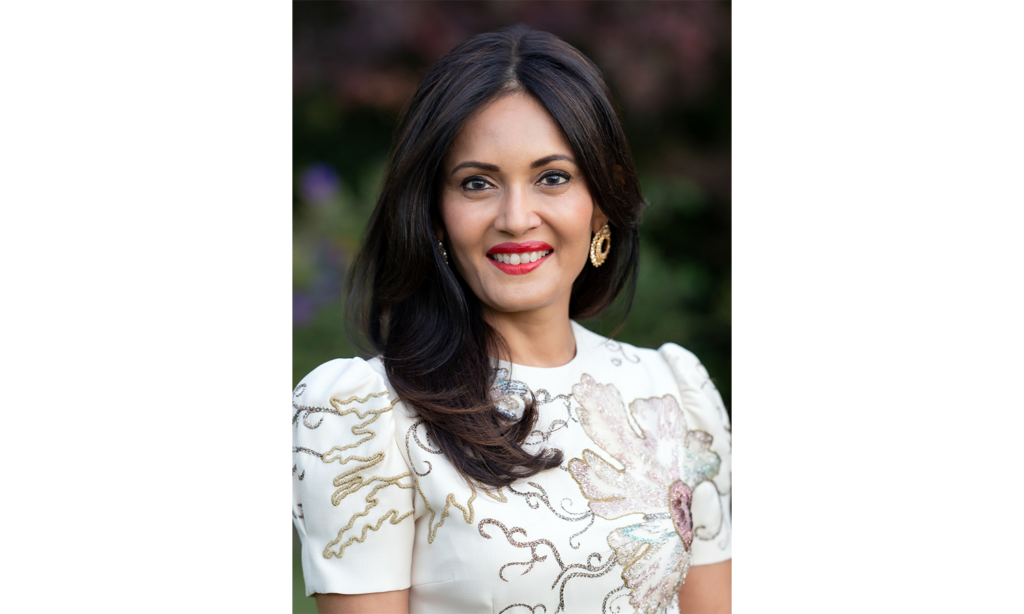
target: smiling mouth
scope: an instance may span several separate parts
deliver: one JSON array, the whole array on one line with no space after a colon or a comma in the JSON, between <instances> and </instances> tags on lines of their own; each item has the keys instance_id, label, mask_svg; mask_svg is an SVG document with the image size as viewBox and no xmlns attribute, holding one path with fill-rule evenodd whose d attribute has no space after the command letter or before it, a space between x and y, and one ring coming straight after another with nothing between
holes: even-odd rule
<instances>
[{"instance_id":1,"label":"smiling mouth","mask_svg":"<svg viewBox=\"0 0 1024 614\"><path fill-rule=\"evenodd\" d=\"M522 243L508 242L493 246L486 255L489 261L505 274L514 275L523 275L529 273L543 264L554 250L550 245L542 241L527 241Z\"/></svg>"},{"instance_id":2,"label":"smiling mouth","mask_svg":"<svg viewBox=\"0 0 1024 614\"><path fill-rule=\"evenodd\" d=\"M538 250L538 251L515 253L502 253L488 254L487 257L492 261L509 265L517 265L534 263L550 254L554 250Z\"/></svg>"}]
</instances>

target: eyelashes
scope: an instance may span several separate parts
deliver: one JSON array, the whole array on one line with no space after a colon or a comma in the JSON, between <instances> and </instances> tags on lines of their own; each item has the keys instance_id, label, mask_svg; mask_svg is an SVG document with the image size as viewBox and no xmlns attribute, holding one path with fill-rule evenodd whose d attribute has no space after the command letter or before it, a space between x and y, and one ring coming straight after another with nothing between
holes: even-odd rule
<instances>
[{"instance_id":1,"label":"eyelashes","mask_svg":"<svg viewBox=\"0 0 1024 614\"><path fill-rule=\"evenodd\" d=\"M560 171L551 171L553 172L546 173L541 177L539 183L546 187L555 187L563 185L569 182L571 178L568 173ZM549 181L550 179L558 180L553 182Z\"/></svg>"},{"instance_id":2,"label":"eyelashes","mask_svg":"<svg viewBox=\"0 0 1024 614\"><path fill-rule=\"evenodd\" d=\"M542 175L536 184L542 187L560 187L570 182L572 178L569 174L563 171L551 171ZM461 182L460 187L465 190L471 192L480 192L495 187L492 183L483 177L478 175L474 175L466 178Z\"/></svg>"},{"instance_id":3,"label":"eyelashes","mask_svg":"<svg viewBox=\"0 0 1024 614\"><path fill-rule=\"evenodd\" d=\"M460 187L469 191L474 192L481 191L493 186L492 184L481 177L477 176L472 176L467 178L461 183Z\"/></svg>"}]
</instances>

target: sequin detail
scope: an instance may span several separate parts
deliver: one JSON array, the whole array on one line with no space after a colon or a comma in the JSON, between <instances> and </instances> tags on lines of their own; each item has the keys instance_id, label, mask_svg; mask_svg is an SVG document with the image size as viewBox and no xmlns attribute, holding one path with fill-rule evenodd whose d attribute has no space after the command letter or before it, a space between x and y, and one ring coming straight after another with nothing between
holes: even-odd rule
<instances>
[{"instance_id":1,"label":"sequin detail","mask_svg":"<svg viewBox=\"0 0 1024 614\"><path fill-rule=\"evenodd\" d=\"M515 604L508 605L497 614L503 614L509 610L513 608L519 607L523 607L529 609L531 613L537 614L535 613L537 612L536 608L541 608L545 612L547 612L546 606L542 604L538 604L534 606L530 606L526 604L519 603Z\"/></svg>"},{"instance_id":2,"label":"sequin detail","mask_svg":"<svg viewBox=\"0 0 1024 614\"><path fill-rule=\"evenodd\" d=\"M691 513L692 489L679 479L669 488L669 508L674 527L683 541L685 548L689 551L692 541L694 532Z\"/></svg>"},{"instance_id":3,"label":"sequin detail","mask_svg":"<svg viewBox=\"0 0 1024 614\"><path fill-rule=\"evenodd\" d=\"M427 470L422 473L412 466L413 462L413 458L410 447L410 436L412 436L419 448L431 454L441 454L440 450L431 449L426 446L420 441L417 429L424 421L418 420L411 425L407 431L405 439L405 443L408 459L414 473L418 476L422 477L428 475L432 470L432 463L426 460L422 461L427 465Z\"/></svg>"},{"instance_id":4,"label":"sequin detail","mask_svg":"<svg viewBox=\"0 0 1024 614\"><path fill-rule=\"evenodd\" d=\"M511 419L517 419L521 416L529 397L532 393L524 382L510 379L509 370L502 367L495 370L495 381L491 389L491 398L497 410L505 417Z\"/></svg>"},{"instance_id":5,"label":"sequin detail","mask_svg":"<svg viewBox=\"0 0 1024 614\"><path fill-rule=\"evenodd\" d=\"M628 595L628 586L622 585L609 592L605 597L602 603L602 614L620 614L622 610L620 605L614 605L614 610L610 610L609 606L613 605L615 601Z\"/></svg>"},{"instance_id":6,"label":"sequin detail","mask_svg":"<svg viewBox=\"0 0 1024 614\"><path fill-rule=\"evenodd\" d=\"M546 389L539 389L534 392L525 383L518 380L512 380L508 369L501 367L495 370L495 382L491 390L491 397L500 413L509 418L516 418L520 416L528 399L532 399L538 406L543 406L558 400L562 401L566 409L568 422L578 422L572 414L571 405L572 396L568 394L560 394L552 396ZM532 431L530 435L541 433L538 431Z\"/></svg>"},{"instance_id":7,"label":"sequin detail","mask_svg":"<svg viewBox=\"0 0 1024 614\"><path fill-rule=\"evenodd\" d=\"M578 422L572 411L572 395L568 394L560 394L553 396L545 389L538 389L535 394L535 398L538 404L545 405L558 400L562 401L567 413L567 419L571 422Z\"/></svg>"},{"instance_id":8,"label":"sequin detail","mask_svg":"<svg viewBox=\"0 0 1024 614\"><path fill-rule=\"evenodd\" d=\"M568 427L568 423L564 420L559 419L551 422L546 431L534 430L529 433L524 441L523 445L537 445L546 442L550 439L551 435L560 430ZM539 439L530 439L539 435Z\"/></svg>"},{"instance_id":9,"label":"sequin detail","mask_svg":"<svg viewBox=\"0 0 1024 614\"><path fill-rule=\"evenodd\" d=\"M556 516L561 519L572 522L577 522L587 520L591 521L583 529L571 536L568 541L572 549L579 549L580 545L577 541L574 545L573 540L583 534L593 525L595 518L594 512L588 508L585 512L572 512L564 508L567 502L572 503L572 499L565 497L561 502L562 509L565 514L559 513L552 505L544 488L535 482L527 482L528 485L538 490L539 492L519 492L511 486L507 487L510 492L524 498L531 509L538 509L541 502Z\"/></svg>"},{"instance_id":10,"label":"sequin detail","mask_svg":"<svg viewBox=\"0 0 1024 614\"><path fill-rule=\"evenodd\" d=\"M583 459L573 458L567 466L595 514L609 520L632 514L644 514L643 522L617 529L608 535L608 541L621 565L624 584L630 589L630 602L639 614L653 614L669 604L685 578L691 559L692 530L688 530L684 516L689 514L689 492L718 473L721 458L709 448L713 438L705 431L689 431L674 396L634 400L627 410L615 386L598 384L586 373L573 388L573 395L581 406L578 410L581 425L590 439L624 467L619 469L591 450L583 450ZM686 506L685 515L679 506Z\"/></svg>"},{"instance_id":11,"label":"sequin detail","mask_svg":"<svg viewBox=\"0 0 1024 614\"><path fill-rule=\"evenodd\" d=\"M514 535L521 534L523 538L527 537L525 529L518 527L507 528L504 524L495 519L485 518L478 525L478 531L486 540L492 537L484 532L484 526L490 524L498 527L504 533L509 544L519 548L530 548L531 556L530 561L517 561L504 564L499 571L499 578L506 582L509 582L503 575L505 569L510 566L523 565L527 566L521 575L525 575L533 569L535 563L547 561L547 555L538 555L537 548L542 545L547 546L551 551L561 571L556 576L551 588L559 587L559 604L555 612L564 611L564 589L569 580L577 577L596 578L607 574L616 565L616 557L613 552L608 560L602 563L603 555L599 553L592 553L588 555L586 564L564 564L556 547L548 539L539 539L531 541L518 541Z\"/></svg>"}]
</instances>

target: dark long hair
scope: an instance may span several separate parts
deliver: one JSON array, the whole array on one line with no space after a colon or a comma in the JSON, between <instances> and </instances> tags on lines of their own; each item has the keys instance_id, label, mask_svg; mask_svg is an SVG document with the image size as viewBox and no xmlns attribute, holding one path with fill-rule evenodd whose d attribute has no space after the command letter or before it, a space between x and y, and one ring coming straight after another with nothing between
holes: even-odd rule
<instances>
[{"instance_id":1,"label":"dark long hair","mask_svg":"<svg viewBox=\"0 0 1024 614\"><path fill-rule=\"evenodd\" d=\"M593 317L607 308L624 287L628 290L627 311L632 301L638 264L638 222L644 203L624 134L599 69L575 48L550 34L519 25L466 39L431 67L400 121L377 204L349 278L348 316L352 325L363 332L382 358L390 383L403 402L415 409L429 436L464 477L496 488L560 464L563 455L556 449L530 454L522 446L538 417L531 398L520 420L509 420L496 410L489 394L494 378L491 356L509 357L506 341L484 321L480 302L457 272L446 264L436 242L434 229L442 227L439 205L441 165L454 139L477 110L496 98L518 92L531 95L553 116L567 138L595 203L609 219L611 246L607 261L599 268L587 264L572 285L570 318Z\"/></svg>"}]
</instances>

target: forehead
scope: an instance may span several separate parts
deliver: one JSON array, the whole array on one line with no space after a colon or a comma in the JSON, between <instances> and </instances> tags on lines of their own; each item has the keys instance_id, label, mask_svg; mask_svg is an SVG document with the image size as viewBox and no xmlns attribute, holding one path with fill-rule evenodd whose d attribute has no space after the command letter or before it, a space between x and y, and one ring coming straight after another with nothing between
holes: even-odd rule
<instances>
[{"instance_id":1,"label":"forehead","mask_svg":"<svg viewBox=\"0 0 1024 614\"><path fill-rule=\"evenodd\" d=\"M505 159L507 164L524 160L528 162L554 154L573 155L570 146L556 121L536 99L526 94L516 93L498 99L486 105L473 116L453 142L448 158L449 167L468 160L497 164L502 167L501 159Z\"/></svg>"}]
</instances>

